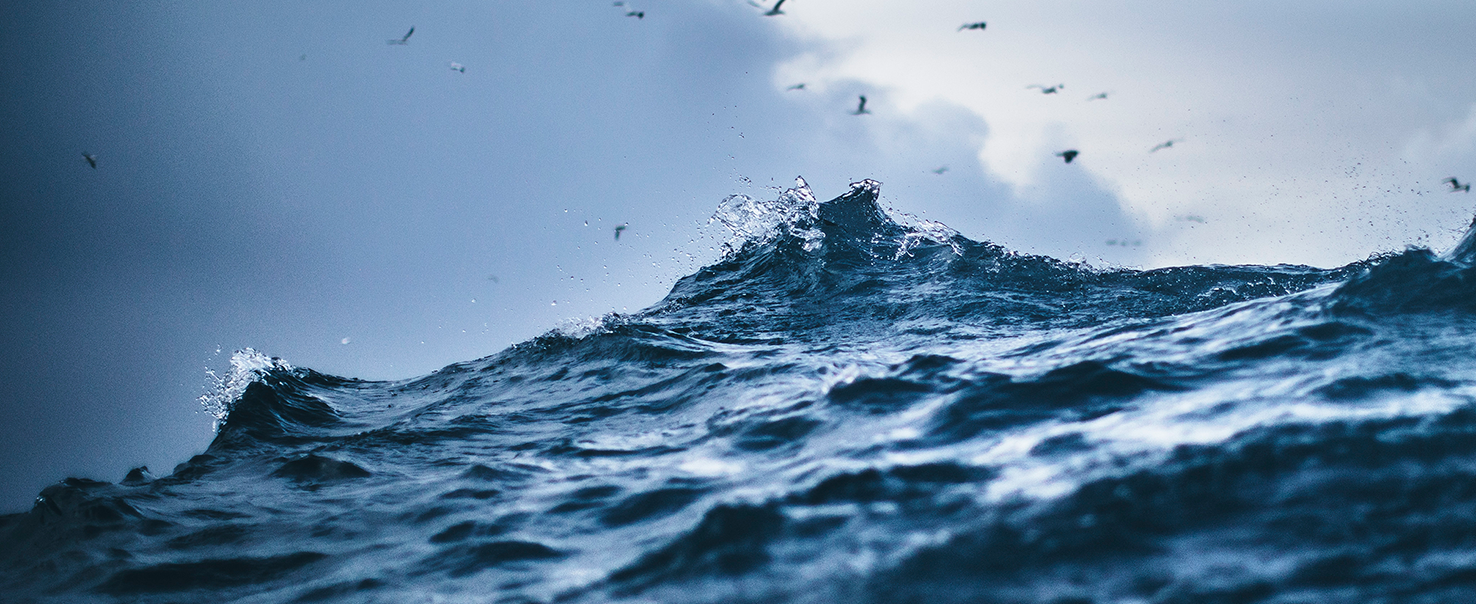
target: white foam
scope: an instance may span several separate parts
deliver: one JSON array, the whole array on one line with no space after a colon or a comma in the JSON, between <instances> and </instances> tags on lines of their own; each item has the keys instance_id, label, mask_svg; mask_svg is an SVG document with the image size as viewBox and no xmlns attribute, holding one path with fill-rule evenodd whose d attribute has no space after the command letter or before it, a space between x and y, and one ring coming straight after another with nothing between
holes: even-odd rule
<instances>
[{"instance_id":1,"label":"white foam","mask_svg":"<svg viewBox=\"0 0 1476 604\"><path fill-rule=\"evenodd\" d=\"M742 195L732 195L724 199L708 222L721 224L730 231L730 238L723 246L723 256L730 256L750 245L766 243L786 234L800 238L806 251L818 249L825 236L814 224L818 217L819 203L803 178L796 178L796 188L784 190L775 200L761 201Z\"/></svg>"},{"instance_id":2,"label":"white foam","mask_svg":"<svg viewBox=\"0 0 1476 604\"><path fill-rule=\"evenodd\" d=\"M205 411L214 417L216 430L227 417L233 405L242 395L248 386L270 372L276 370L290 370L294 368L282 359L268 356L249 347L233 352L230 361L231 368L223 376L212 369L207 368L206 372L209 383L209 391L199 396L198 399Z\"/></svg>"}]
</instances>

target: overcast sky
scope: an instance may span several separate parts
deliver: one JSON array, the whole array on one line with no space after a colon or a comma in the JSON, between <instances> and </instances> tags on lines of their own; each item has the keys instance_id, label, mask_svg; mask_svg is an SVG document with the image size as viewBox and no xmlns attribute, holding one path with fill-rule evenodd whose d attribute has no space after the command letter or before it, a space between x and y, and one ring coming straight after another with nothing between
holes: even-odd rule
<instances>
[{"instance_id":1,"label":"overcast sky","mask_svg":"<svg viewBox=\"0 0 1476 604\"><path fill-rule=\"evenodd\" d=\"M708 218L723 196L771 197L802 174L825 200L863 177L883 181L883 201L895 210L946 223L968 237L1104 266L1287 262L1334 266L1413 243L1444 249L1470 217L1476 198L1447 191L1442 178L1476 178L1476 49L1468 34L1476 9L1466 2L1183 2L790 0L774 18L741 0L627 0L646 17L633 18L607 0L442 3L414 8L391 2L27 2L0 11L0 223L0 511L24 510L42 486L71 474L115 481L141 463L162 475L210 442L212 417L198 412L208 368L223 369L232 350L248 346L321 371L360 378L405 378L489 354L570 320L641 308L659 299L674 280L715 257ZM1053 155L1069 147L1082 154L1069 166ZM862 93L872 114L850 115ZM1027 86L1066 84L1051 96ZM415 26L406 45L385 44Z\"/></svg>"}]
</instances>

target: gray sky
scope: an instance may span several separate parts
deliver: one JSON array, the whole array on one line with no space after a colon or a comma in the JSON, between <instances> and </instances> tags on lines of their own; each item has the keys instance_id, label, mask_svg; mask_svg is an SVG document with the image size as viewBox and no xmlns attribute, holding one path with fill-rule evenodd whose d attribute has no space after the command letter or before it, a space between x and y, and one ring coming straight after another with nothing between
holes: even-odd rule
<instances>
[{"instance_id":1,"label":"gray sky","mask_svg":"<svg viewBox=\"0 0 1476 604\"><path fill-rule=\"evenodd\" d=\"M1154 266L1195 262L1301 262L1332 266L1413 242L1446 247L1471 214L1472 197L1444 192L1441 178L1476 176L1476 81L1465 74L1476 58L1465 29L1476 9L1464 3L1251 2L1216 5L1142 1L912 2L792 0L773 18L740 0L629 0L646 18L629 18L605 0L534 3L443 2L411 9L392 2L28 3L0 12L0 111L7 124L0 165L0 473L0 510L24 510L41 486L72 474L116 481L135 464L163 473L210 442L211 417L198 412L207 367L222 369L233 349L248 346L321 371L362 378L403 378L489 354L569 320L641 308L659 299L671 282L715 257L708 216L726 194L770 197L802 174L825 200L863 177L883 181L883 201L897 210L946 223L969 237L1102 265ZM858 94L867 94L871 115L850 116ZM1070 146L1083 152L1070 166L1051 155ZM1060 83L1064 91L1046 96L1026 85ZM386 45L413 25L416 31L405 46ZM983 31L955 31L973 20L990 23ZM630 225L617 243L612 227Z\"/></svg>"}]
</instances>

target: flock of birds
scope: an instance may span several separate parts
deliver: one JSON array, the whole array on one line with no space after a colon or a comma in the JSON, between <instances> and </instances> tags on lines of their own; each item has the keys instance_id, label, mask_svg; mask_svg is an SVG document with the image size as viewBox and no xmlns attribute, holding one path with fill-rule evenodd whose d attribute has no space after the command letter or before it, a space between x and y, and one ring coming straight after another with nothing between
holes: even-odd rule
<instances>
[{"instance_id":1,"label":"flock of birds","mask_svg":"<svg viewBox=\"0 0 1476 604\"><path fill-rule=\"evenodd\" d=\"M778 0L769 8L753 0L747 0L750 5L764 10L763 16L771 17L786 14L780 9L787 0ZM645 11L628 6L624 0L615 0L612 5L625 11L625 16L644 20ZM1449 192L1470 192L1471 183L1462 182L1455 177L1450 177L1441 181L1449 187ZM1065 87L1064 83L1051 85L1033 84L1026 87L1048 95L1060 93ZM957 32L987 30L987 21L964 23L958 27ZM386 40L387 45L406 46L416 29L413 25L402 37ZM1063 159L1064 163L1069 164L1081 154L1078 149L1067 149L1053 154ZM858 94L858 103L852 115L867 115L872 113L867 107L867 96ZM1170 139L1150 148L1149 153L1171 148L1184 139ZM85 151L81 154L89 166L95 170L98 165L96 155ZM614 227L614 238L618 241L623 231L630 227L627 222ZM448 64L451 70L465 74L466 67L460 63L453 61ZM1109 98L1109 92L1101 92L1088 97L1086 101L1105 100ZM786 91L802 91L806 89L806 83L797 83L786 88ZM940 176L949 170L946 165L930 171ZM1203 222L1203 218L1195 216L1189 218L1197 222ZM1122 241L1119 245L1129 245L1128 241ZM299 60L306 60L306 55L302 55ZM1140 245L1140 242L1134 241L1131 245ZM1114 240L1108 245L1119 244Z\"/></svg>"},{"instance_id":2,"label":"flock of birds","mask_svg":"<svg viewBox=\"0 0 1476 604\"><path fill-rule=\"evenodd\" d=\"M1059 94L1065 87L1065 83L1051 85L1037 84L1030 85L1025 88L1037 90L1046 95ZM963 23L957 28L957 32L972 31L984 31L987 27L987 21ZM867 100L866 95L858 95L858 103L856 109L850 112L853 115L864 115L872 113L866 108ZM1081 153L1078 149L1067 149L1054 154L1069 164ZM1182 139L1170 139L1150 149L1150 153L1170 148L1177 143L1182 142ZM778 0L773 7L763 14L768 17L783 14L779 9L785 0ZM1086 101L1107 100L1110 92L1101 92L1087 97ZM786 91L806 90L806 83L798 83L788 87ZM947 171L948 167L944 166L931 171L935 174L941 175ZM762 8L761 4L749 0L749 4ZM616 6L624 6L624 1L616 1Z\"/></svg>"},{"instance_id":3,"label":"flock of birds","mask_svg":"<svg viewBox=\"0 0 1476 604\"><path fill-rule=\"evenodd\" d=\"M1055 85L1031 84L1026 89L1038 90L1044 95L1059 94L1065 87L1064 82ZM1471 184L1467 182L1463 183L1455 177L1450 177L1441 182L1449 186L1449 192L1464 192L1469 193ZM969 31L984 31L987 27L987 22L980 21L961 24L957 29L958 32ZM1078 149L1067 149L1053 154L1061 159L1068 165L1081 154ZM867 108L867 96L858 94L858 105L851 115L864 115L872 113ZM1176 143L1182 143L1184 139L1169 139L1149 149L1149 153L1155 153L1162 150L1171 149ZM1109 98L1109 92L1104 91L1087 97L1085 101L1105 100ZM767 16L783 14L778 8L786 0L778 0L772 9L763 14ZM788 87L786 91L806 90L806 83L798 83ZM933 174L941 175L948 171L947 165L931 170ZM748 0L752 6L763 7L752 0ZM1198 222L1204 222L1202 218L1195 217ZM616 2L618 6L624 2ZM1128 245L1125 241L1120 245Z\"/></svg>"}]
</instances>

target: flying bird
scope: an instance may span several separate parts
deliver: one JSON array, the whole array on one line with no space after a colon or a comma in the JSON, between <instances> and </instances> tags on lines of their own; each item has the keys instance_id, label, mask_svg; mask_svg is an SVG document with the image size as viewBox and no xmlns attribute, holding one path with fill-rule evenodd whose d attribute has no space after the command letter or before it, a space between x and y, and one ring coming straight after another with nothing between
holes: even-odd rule
<instances>
[{"instance_id":1,"label":"flying bird","mask_svg":"<svg viewBox=\"0 0 1476 604\"><path fill-rule=\"evenodd\" d=\"M95 156L86 152L83 152L82 155L87 162L91 167L91 168L96 169L97 165Z\"/></svg>"},{"instance_id":2,"label":"flying bird","mask_svg":"<svg viewBox=\"0 0 1476 604\"><path fill-rule=\"evenodd\" d=\"M941 166L941 167L931 170L932 173L940 175L948 171L949 170L948 166Z\"/></svg>"},{"instance_id":3,"label":"flying bird","mask_svg":"<svg viewBox=\"0 0 1476 604\"><path fill-rule=\"evenodd\" d=\"M968 23L960 26L957 30L961 32L967 30L984 30L986 27L986 22L976 22L974 23Z\"/></svg>"},{"instance_id":4,"label":"flying bird","mask_svg":"<svg viewBox=\"0 0 1476 604\"><path fill-rule=\"evenodd\" d=\"M1027 89L1037 88L1040 89L1043 94L1056 94L1060 89L1064 89L1064 83L1052 86L1034 85L1027 86Z\"/></svg>"},{"instance_id":5,"label":"flying bird","mask_svg":"<svg viewBox=\"0 0 1476 604\"><path fill-rule=\"evenodd\" d=\"M463 73L465 72L465 66L457 62L450 62L449 64L451 70Z\"/></svg>"},{"instance_id":6,"label":"flying bird","mask_svg":"<svg viewBox=\"0 0 1476 604\"><path fill-rule=\"evenodd\" d=\"M1155 152L1159 150L1170 148L1177 142L1182 142L1182 139L1170 139L1153 147L1150 151L1150 153Z\"/></svg>"},{"instance_id":7,"label":"flying bird","mask_svg":"<svg viewBox=\"0 0 1476 604\"><path fill-rule=\"evenodd\" d=\"M1100 99L1103 100L1107 99L1109 94L1108 92L1101 92L1086 99L1087 101L1098 100Z\"/></svg>"},{"instance_id":8,"label":"flying bird","mask_svg":"<svg viewBox=\"0 0 1476 604\"><path fill-rule=\"evenodd\" d=\"M860 115L872 113L866 108L867 99L865 95L859 95L859 103L857 109L851 114L856 115Z\"/></svg>"},{"instance_id":9,"label":"flying bird","mask_svg":"<svg viewBox=\"0 0 1476 604\"><path fill-rule=\"evenodd\" d=\"M413 25L408 32L400 39L395 39L387 40L387 44L394 45L407 45L409 39L413 34L415 30Z\"/></svg>"},{"instance_id":10,"label":"flying bird","mask_svg":"<svg viewBox=\"0 0 1476 604\"><path fill-rule=\"evenodd\" d=\"M614 238L618 241L622 232L628 228L628 222L614 227Z\"/></svg>"},{"instance_id":11,"label":"flying bird","mask_svg":"<svg viewBox=\"0 0 1476 604\"><path fill-rule=\"evenodd\" d=\"M787 87L785 91L803 90L807 87L805 83L800 83Z\"/></svg>"},{"instance_id":12,"label":"flying bird","mask_svg":"<svg viewBox=\"0 0 1476 604\"><path fill-rule=\"evenodd\" d=\"M639 11L632 8L627 12L625 16L630 17L635 17L639 19L644 19L644 11ZM613 7L627 7L627 3L622 0L617 0L613 2Z\"/></svg>"},{"instance_id":13,"label":"flying bird","mask_svg":"<svg viewBox=\"0 0 1476 604\"><path fill-rule=\"evenodd\" d=\"M1064 151L1055 154L1055 155L1064 159L1065 163L1069 164L1079 155L1079 151L1073 149L1069 149Z\"/></svg>"},{"instance_id":14,"label":"flying bird","mask_svg":"<svg viewBox=\"0 0 1476 604\"><path fill-rule=\"evenodd\" d=\"M763 13L766 16L774 16L784 14L780 9L780 5L782 5L785 0L778 0L772 8ZM759 8L764 8L764 5L753 0L747 0L749 5Z\"/></svg>"},{"instance_id":15,"label":"flying bird","mask_svg":"<svg viewBox=\"0 0 1476 604\"><path fill-rule=\"evenodd\" d=\"M1469 193L1470 189L1470 183L1462 183L1453 176L1442 181L1451 187L1450 192L1462 191Z\"/></svg>"}]
</instances>

